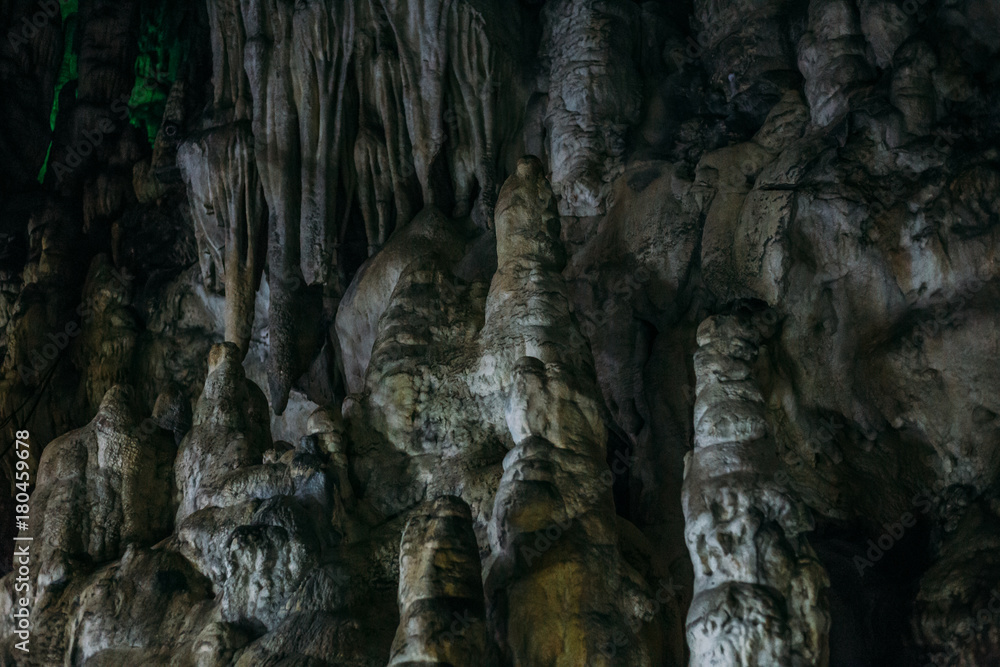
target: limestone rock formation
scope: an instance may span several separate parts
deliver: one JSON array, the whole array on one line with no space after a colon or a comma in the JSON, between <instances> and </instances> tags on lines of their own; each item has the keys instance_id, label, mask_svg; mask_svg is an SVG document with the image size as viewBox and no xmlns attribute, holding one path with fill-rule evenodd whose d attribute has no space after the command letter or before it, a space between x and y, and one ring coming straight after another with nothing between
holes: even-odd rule
<instances>
[{"instance_id":1,"label":"limestone rock formation","mask_svg":"<svg viewBox=\"0 0 1000 667\"><path fill-rule=\"evenodd\" d=\"M1000 11L993 0L130 0L4 0L0 15L0 666L49 665L509 667L762 665L987 667L1000 663L1000 418L1000 287ZM29 564L13 557L30 544Z\"/></svg>"},{"instance_id":2,"label":"limestone rock formation","mask_svg":"<svg viewBox=\"0 0 1000 667\"><path fill-rule=\"evenodd\" d=\"M595 2L591 0L558 0L545 4L544 11L545 31L541 56L548 65L549 89L545 120L549 143L547 150L553 167L552 176L553 188L559 195L559 213L568 216L593 216L604 212L610 182L619 172L625 148L626 129L638 119L640 103L636 68L632 61L636 29L639 19L637 6L627 2Z\"/></svg>"},{"instance_id":3,"label":"limestone rock formation","mask_svg":"<svg viewBox=\"0 0 1000 667\"><path fill-rule=\"evenodd\" d=\"M253 138L246 123L235 123L210 129L196 141L184 144L179 150L178 161L191 195L191 208L200 249L203 277L210 289L224 290L226 295L226 340L235 343L244 353L248 350L253 320L254 296L259 286L263 268L261 251L264 204L253 156Z\"/></svg>"},{"instance_id":4,"label":"limestone rock formation","mask_svg":"<svg viewBox=\"0 0 1000 667\"><path fill-rule=\"evenodd\" d=\"M824 667L829 663L828 648L829 617L824 596L829 579L803 535L814 526L803 504L782 487L788 476L779 466L776 451L764 417L764 401L752 373L761 334L732 316L707 319L698 329L699 349L695 356L697 395L694 412L695 446L685 473L685 534L695 571L694 599L688 613L687 632L693 663L719 665L816 665Z\"/></svg>"},{"instance_id":5,"label":"limestone rock formation","mask_svg":"<svg viewBox=\"0 0 1000 667\"><path fill-rule=\"evenodd\" d=\"M400 584L399 589L400 625L393 643L389 665L434 664L493 664L488 649L479 552L468 507L460 498L441 496L411 516L403 533L400 549Z\"/></svg>"}]
</instances>

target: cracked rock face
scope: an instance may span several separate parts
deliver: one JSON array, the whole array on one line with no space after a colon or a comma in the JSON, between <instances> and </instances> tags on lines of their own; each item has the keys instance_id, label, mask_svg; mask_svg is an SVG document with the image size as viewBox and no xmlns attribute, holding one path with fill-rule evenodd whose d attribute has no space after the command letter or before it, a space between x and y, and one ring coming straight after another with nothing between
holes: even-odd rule
<instances>
[{"instance_id":1,"label":"cracked rock face","mask_svg":"<svg viewBox=\"0 0 1000 667\"><path fill-rule=\"evenodd\" d=\"M449 667L586 666L991 667L1000 663L1000 263L1000 10L994 0L193 0L0 1L0 667L66 665Z\"/></svg>"}]
</instances>

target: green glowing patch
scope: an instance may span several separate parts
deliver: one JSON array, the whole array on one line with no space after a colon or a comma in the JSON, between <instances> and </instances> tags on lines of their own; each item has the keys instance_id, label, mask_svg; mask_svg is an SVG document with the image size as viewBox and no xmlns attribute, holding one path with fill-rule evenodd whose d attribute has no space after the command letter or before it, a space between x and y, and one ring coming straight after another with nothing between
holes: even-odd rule
<instances>
[{"instance_id":1,"label":"green glowing patch","mask_svg":"<svg viewBox=\"0 0 1000 667\"><path fill-rule=\"evenodd\" d=\"M64 41L63 57L55 84L52 107L50 114L50 131L54 132L59 110L59 100L62 89L70 81L78 79L78 64L75 41L75 36L77 24L78 0L62 0L60 4ZM39 183L44 182L45 176L52 147L52 143L50 140L45 159L38 174Z\"/></svg>"},{"instance_id":2,"label":"green glowing patch","mask_svg":"<svg viewBox=\"0 0 1000 667\"><path fill-rule=\"evenodd\" d=\"M181 36L181 25L186 13L183 3L161 0L151 7L147 6L143 8L135 69L136 79L129 102L131 122L134 126L146 129L148 140L152 146L160 125L171 86L178 78L189 48L189 39Z\"/></svg>"}]
</instances>

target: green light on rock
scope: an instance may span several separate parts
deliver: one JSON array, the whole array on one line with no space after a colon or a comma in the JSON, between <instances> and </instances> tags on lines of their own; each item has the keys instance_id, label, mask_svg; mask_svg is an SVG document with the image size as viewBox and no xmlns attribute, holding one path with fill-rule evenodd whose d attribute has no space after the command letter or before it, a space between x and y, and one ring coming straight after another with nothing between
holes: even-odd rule
<instances>
[{"instance_id":1,"label":"green light on rock","mask_svg":"<svg viewBox=\"0 0 1000 667\"><path fill-rule=\"evenodd\" d=\"M50 132L54 132L59 111L59 102L62 89L70 81L78 79L78 62L75 41L75 35L77 27L77 20L78 4L77 0L63 0L60 4L64 41L63 56L54 89L53 101L50 116ZM40 169L38 176L39 184L44 181L52 145L50 140L45 159Z\"/></svg>"},{"instance_id":2,"label":"green light on rock","mask_svg":"<svg viewBox=\"0 0 1000 667\"><path fill-rule=\"evenodd\" d=\"M182 23L186 10L178 3L161 0L153 8L143 8L139 42L139 51L135 64L136 79L129 102L131 123L136 127L145 128L150 145L152 145L159 128L172 84L178 78L189 47L189 39L180 37Z\"/></svg>"}]
</instances>

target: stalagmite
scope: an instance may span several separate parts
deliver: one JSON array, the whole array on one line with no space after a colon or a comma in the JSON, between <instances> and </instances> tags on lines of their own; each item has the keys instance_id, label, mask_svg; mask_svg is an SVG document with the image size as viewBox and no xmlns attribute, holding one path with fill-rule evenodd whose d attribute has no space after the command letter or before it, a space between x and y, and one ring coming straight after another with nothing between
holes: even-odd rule
<instances>
[{"instance_id":1,"label":"stalagmite","mask_svg":"<svg viewBox=\"0 0 1000 667\"><path fill-rule=\"evenodd\" d=\"M257 464L271 443L266 399L259 388L245 378L239 348L229 342L213 346L208 363L209 373L204 390L195 408L192 428L179 447L176 465L177 474L176 479L180 500L176 520L178 524L190 514L208 505L213 493L221 489L228 479L242 467Z\"/></svg>"},{"instance_id":2,"label":"stalagmite","mask_svg":"<svg viewBox=\"0 0 1000 667\"><path fill-rule=\"evenodd\" d=\"M687 633L693 664L740 666L823 667L828 664L829 616L824 595L829 579L803 535L813 527L808 510L788 489L764 413L763 398L753 375L761 333L735 316L715 316L698 326L699 349L695 356L697 391L694 416L696 446L686 467L683 494L686 523L685 536L695 570L694 600L688 613Z\"/></svg>"},{"instance_id":3,"label":"stalagmite","mask_svg":"<svg viewBox=\"0 0 1000 667\"><path fill-rule=\"evenodd\" d=\"M148 545L170 532L173 484L170 466L176 449L167 434L139 417L132 388L117 384L107 391L94 418L90 423L55 440L46 449L39 464L36 493L32 497L34 517L29 536L33 537L37 556L32 563L37 596L62 583L79 571L87 571L96 563L105 563L121 556L127 545Z\"/></svg>"},{"instance_id":4,"label":"stalagmite","mask_svg":"<svg viewBox=\"0 0 1000 667\"><path fill-rule=\"evenodd\" d=\"M411 516L403 533L400 548L399 607L400 622L393 644L388 667L403 667L415 665L493 665L492 656L488 654L484 604L479 554L469 508L460 498L443 496L425 504Z\"/></svg>"},{"instance_id":5,"label":"stalagmite","mask_svg":"<svg viewBox=\"0 0 1000 667\"><path fill-rule=\"evenodd\" d=\"M83 296L85 307L82 318L83 324L80 336L80 346L75 349L77 360L83 371L83 379L80 388L90 415L95 413L108 390L114 385L128 381L137 335L135 319L129 310L133 285L124 276L112 267L106 256L98 255L91 264Z\"/></svg>"},{"instance_id":6,"label":"stalagmite","mask_svg":"<svg viewBox=\"0 0 1000 667\"><path fill-rule=\"evenodd\" d=\"M490 365L503 377L505 422L515 446L505 457L489 530L495 560L488 569L487 587L494 623L507 632L500 651L512 663L545 666L568 664L607 665L650 665L650 647L634 636L638 618L626 625L620 600L626 568L620 555L604 446L606 434L596 394L592 361L568 310L565 288L559 273L563 260L553 196L536 158L524 158L504 185L498 203L496 221L499 267L487 299L487 323L490 327L480 368Z\"/></svg>"}]
</instances>

